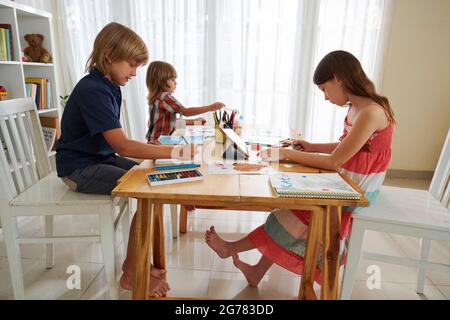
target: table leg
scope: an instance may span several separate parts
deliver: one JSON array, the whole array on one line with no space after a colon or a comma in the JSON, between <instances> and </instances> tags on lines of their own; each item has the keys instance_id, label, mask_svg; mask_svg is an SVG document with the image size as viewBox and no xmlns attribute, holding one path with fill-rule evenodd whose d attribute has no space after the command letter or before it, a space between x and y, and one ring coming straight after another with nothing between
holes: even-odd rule
<instances>
[{"instance_id":1,"label":"table leg","mask_svg":"<svg viewBox=\"0 0 450 320\"><path fill-rule=\"evenodd\" d=\"M153 237L153 206L149 199L138 199L138 204L135 230L136 238L136 248L135 246L136 262L133 289L133 299L137 299L142 300L147 298L147 294L149 291L150 261Z\"/></svg>"},{"instance_id":2,"label":"table leg","mask_svg":"<svg viewBox=\"0 0 450 320\"><path fill-rule=\"evenodd\" d=\"M185 205L181 205L180 208L180 215L179 228L179 232L182 233L186 233L187 231L187 219L188 213L187 208Z\"/></svg>"},{"instance_id":3,"label":"table leg","mask_svg":"<svg viewBox=\"0 0 450 320\"><path fill-rule=\"evenodd\" d=\"M163 213L163 207L162 203L154 203L154 211L155 227L154 231L153 254L153 262L155 267L161 269L166 269L165 252L165 238L164 234Z\"/></svg>"},{"instance_id":4,"label":"table leg","mask_svg":"<svg viewBox=\"0 0 450 320\"><path fill-rule=\"evenodd\" d=\"M326 210L323 225L323 244L322 267L322 277L321 300L336 300L338 296L339 270L340 258L339 260L341 216L341 206L328 206Z\"/></svg>"},{"instance_id":5,"label":"table leg","mask_svg":"<svg viewBox=\"0 0 450 320\"><path fill-rule=\"evenodd\" d=\"M313 288L314 275L316 267L317 261L317 257L319 250L322 238L322 233L324 213L325 210L317 210L311 212L311 220L309 226L306 251L305 252L304 263L299 294L298 298L304 300L304 299L311 300L316 300L317 298Z\"/></svg>"}]
</instances>

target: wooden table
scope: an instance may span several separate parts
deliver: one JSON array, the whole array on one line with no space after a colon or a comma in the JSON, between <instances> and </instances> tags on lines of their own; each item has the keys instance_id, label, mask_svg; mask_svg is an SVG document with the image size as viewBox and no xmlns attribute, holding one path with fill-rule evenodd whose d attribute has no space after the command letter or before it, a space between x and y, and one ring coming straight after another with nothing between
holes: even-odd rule
<instances>
[{"instance_id":1,"label":"wooden table","mask_svg":"<svg viewBox=\"0 0 450 320\"><path fill-rule=\"evenodd\" d=\"M299 299L317 299L313 288L313 277L320 245L323 244L322 274L321 299L338 299L339 259L341 212L342 206L368 206L369 202L364 196L359 200L314 199L290 198L280 198L275 195L270 185L268 176L258 175L208 175L208 167L204 163L199 170L204 176L204 181L150 187L145 176L154 171L152 161L144 161L121 178L117 186L113 191L113 195L138 199L138 207L136 215L136 268L133 289L133 299L147 299L147 288L151 256L156 268L166 268L165 258L163 216L163 204L178 204L217 208L240 208L251 211L254 207L262 207L270 209L283 208L312 211L305 255L305 261L299 293ZM301 172L321 172L321 170L288 163L289 164L279 164L278 171ZM350 184L362 193L360 189L353 182L346 178Z\"/></svg>"}]
</instances>

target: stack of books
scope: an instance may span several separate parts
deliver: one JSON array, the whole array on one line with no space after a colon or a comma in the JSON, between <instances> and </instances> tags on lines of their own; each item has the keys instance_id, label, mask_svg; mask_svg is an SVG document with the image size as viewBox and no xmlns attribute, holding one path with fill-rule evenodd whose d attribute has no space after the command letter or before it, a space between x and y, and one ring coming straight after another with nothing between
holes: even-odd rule
<instances>
[{"instance_id":1,"label":"stack of books","mask_svg":"<svg viewBox=\"0 0 450 320\"><path fill-rule=\"evenodd\" d=\"M50 109L51 107L52 94L51 93L51 84L48 79L44 78L30 77L26 77L25 80L26 86L27 96L32 98L35 100L36 104L38 110L43 110Z\"/></svg>"},{"instance_id":2,"label":"stack of books","mask_svg":"<svg viewBox=\"0 0 450 320\"><path fill-rule=\"evenodd\" d=\"M14 57L13 46L13 41L12 43L13 36L11 26L10 24L4 24L0 23L0 61L12 61Z\"/></svg>"}]
</instances>

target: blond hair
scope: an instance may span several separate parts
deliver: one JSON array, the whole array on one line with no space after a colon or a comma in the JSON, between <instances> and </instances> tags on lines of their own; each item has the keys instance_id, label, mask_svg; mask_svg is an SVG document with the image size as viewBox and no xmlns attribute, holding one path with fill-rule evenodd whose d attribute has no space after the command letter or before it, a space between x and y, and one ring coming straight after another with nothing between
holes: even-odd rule
<instances>
[{"instance_id":1,"label":"blond hair","mask_svg":"<svg viewBox=\"0 0 450 320\"><path fill-rule=\"evenodd\" d=\"M148 97L148 103L151 104L156 100L158 94L162 91L167 90L167 82L169 79L176 78L177 74L175 68L171 64L161 61L153 61L149 66L147 71L146 80L147 87L149 92Z\"/></svg>"},{"instance_id":2,"label":"blond hair","mask_svg":"<svg viewBox=\"0 0 450 320\"><path fill-rule=\"evenodd\" d=\"M148 63L148 50L143 40L132 30L118 23L113 22L106 25L99 33L96 37L93 50L86 64L86 72L90 72L95 68L96 68L105 75L108 73L107 64L107 57L111 62L128 61L132 61L138 63L139 65Z\"/></svg>"}]
</instances>

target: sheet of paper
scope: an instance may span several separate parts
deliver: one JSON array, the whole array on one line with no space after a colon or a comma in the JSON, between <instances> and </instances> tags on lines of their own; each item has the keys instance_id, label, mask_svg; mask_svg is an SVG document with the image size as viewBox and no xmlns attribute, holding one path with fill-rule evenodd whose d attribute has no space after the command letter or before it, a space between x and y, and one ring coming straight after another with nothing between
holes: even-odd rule
<instances>
[{"instance_id":1,"label":"sheet of paper","mask_svg":"<svg viewBox=\"0 0 450 320\"><path fill-rule=\"evenodd\" d=\"M252 163L241 161L212 161L208 163L208 174L234 174L241 175L239 174L267 175L275 173L275 171L268 163L264 162L256 162Z\"/></svg>"}]
</instances>

